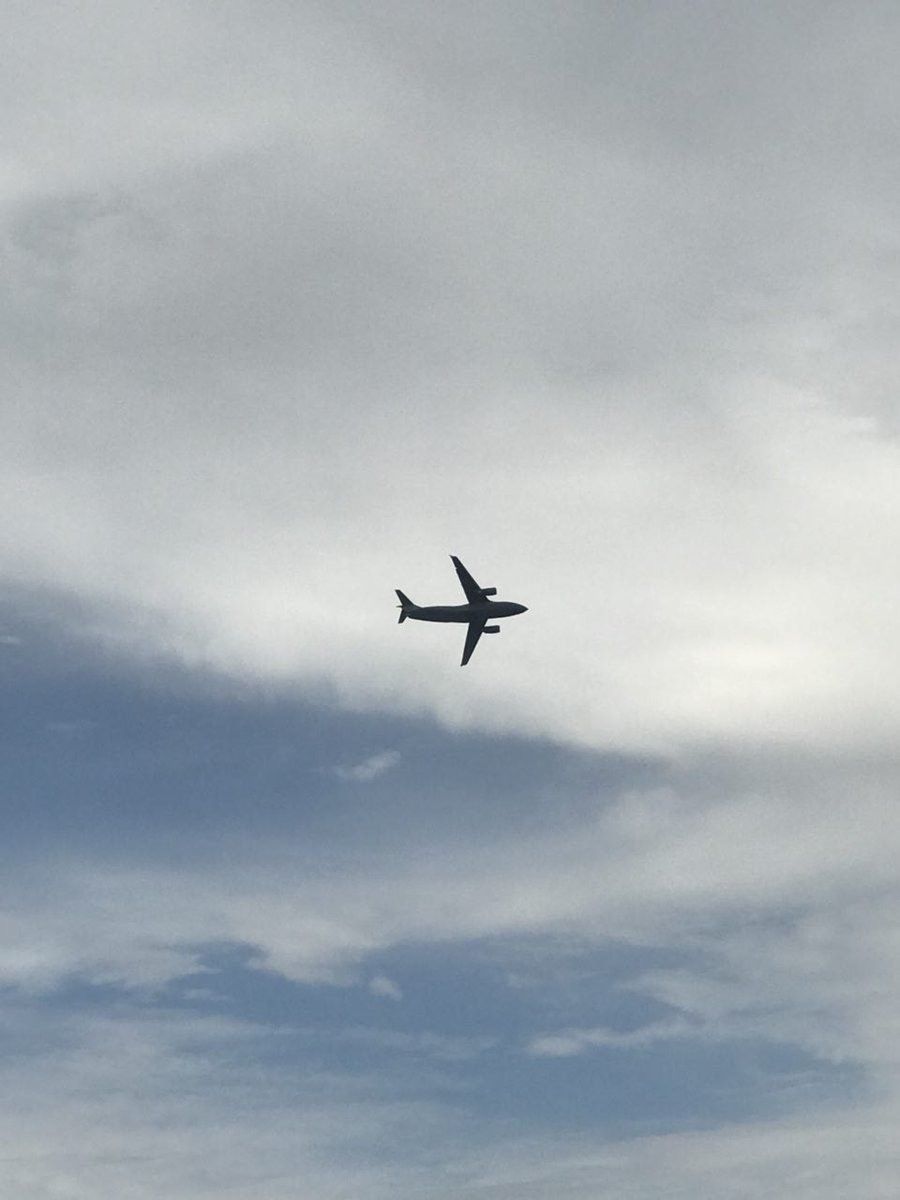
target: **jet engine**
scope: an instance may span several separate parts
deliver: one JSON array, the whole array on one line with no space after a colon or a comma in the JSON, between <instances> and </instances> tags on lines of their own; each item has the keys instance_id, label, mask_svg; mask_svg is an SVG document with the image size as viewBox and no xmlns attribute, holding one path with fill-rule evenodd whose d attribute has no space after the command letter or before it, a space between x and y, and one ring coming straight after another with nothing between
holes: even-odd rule
<instances>
[{"instance_id":1,"label":"jet engine","mask_svg":"<svg viewBox=\"0 0 900 1200\"><path fill-rule=\"evenodd\" d=\"M485 626L482 631L483 633L488 634L500 633L500 625L494 625L492 626Z\"/></svg>"},{"instance_id":2,"label":"jet engine","mask_svg":"<svg viewBox=\"0 0 900 1200\"><path fill-rule=\"evenodd\" d=\"M480 589L481 595L484 599L485 598L496 595L497 593L497 587L491 587L489 588L484 588Z\"/></svg>"}]
</instances>

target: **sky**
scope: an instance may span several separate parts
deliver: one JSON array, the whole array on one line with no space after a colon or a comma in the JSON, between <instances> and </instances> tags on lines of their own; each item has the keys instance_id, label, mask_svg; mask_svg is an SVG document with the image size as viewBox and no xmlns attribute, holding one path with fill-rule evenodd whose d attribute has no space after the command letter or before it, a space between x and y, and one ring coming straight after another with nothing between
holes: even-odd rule
<instances>
[{"instance_id":1,"label":"sky","mask_svg":"<svg viewBox=\"0 0 900 1200\"><path fill-rule=\"evenodd\" d=\"M0 55L0 205L2 209L0 459L0 1193L22 1200L602 1200L895 1200L900 1188L900 813L900 611L895 600L900 522L900 76L900 10L886 0L491 0L294 0L9 1ZM450 553L500 597L529 606L461 668L462 628L397 622L395 587L422 604L461 602Z\"/></svg>"}]
</instances>

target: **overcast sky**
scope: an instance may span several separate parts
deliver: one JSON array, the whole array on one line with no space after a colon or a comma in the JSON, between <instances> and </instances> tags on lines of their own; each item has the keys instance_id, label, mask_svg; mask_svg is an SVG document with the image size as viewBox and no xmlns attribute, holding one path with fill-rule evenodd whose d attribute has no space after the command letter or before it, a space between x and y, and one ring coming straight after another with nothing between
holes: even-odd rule
<instances>
[{"instance_id":1,"label":"overcast sky","mask_svg":"<svg viewBox=\"0 0 900 1200\"><path fill-rule=\"evenodd\" d=\"M900 9L888 0L385 0L7 1L0 76L0 340L0 641L3 897L0 912L0 1192L20 1200L422 1200L721 1200L893 1200L900 1192L900 701L900 406ZM500 597L529 605L461 669L462 629L396 622L394 587L423 604L460 601L451 552Z\"/></svg>"}]
</instances>

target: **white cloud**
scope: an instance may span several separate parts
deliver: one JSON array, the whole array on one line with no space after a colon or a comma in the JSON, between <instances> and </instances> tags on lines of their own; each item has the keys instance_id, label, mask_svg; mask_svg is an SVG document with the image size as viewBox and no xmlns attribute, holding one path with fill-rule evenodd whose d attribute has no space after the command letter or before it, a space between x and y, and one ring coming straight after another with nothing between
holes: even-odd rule
<instances>
[{"instance_id":1,"label":"white cloud","mask_svg":"<svg viewBox=\"0 0 900 1200\"><path fill-rule=\"evenodd\" d=\"M374 754L352 766L338 766L333 768L333 772L341 781L353 783L367 783L389 771L399 763L401 756L398 751L386 750Z\"/></svg>"},{"instance_id":2,"label":"white cloud","mask_svg":"<svg viewBox=\"0 0 900 1200\"><path fill-rule=\"evenodd\" d=\"M608 1048L629 1049L647 1047L655 1042L684 1038L698 1038L698 1027L682 1019L649 1024L631 1032L621 1032L603 1027L587 1029L572 1028L548 1034L540 1034L530 1038L527 1049L529 1053L538 1057L572 1057L594 1048Z\"/></svg>"},{"instance_id":3,"label":"white cloud","mask_svg":"<svg viewBox=\"0 0 900 1200\"><path fill-rule=\"evenodd\" d=\"M332 1072L322 1075L297 1062L287 1071L274 1066L288 1049L285 1033L231 1020L125 1008L113 1016L72 1015L41 1021L42 1035L52 1034L51 1044L34 1049L35 1017L7 1004L3 1020L6 1032L16 1036L19 1052L2 1064L0 1187L23 1200L60 1196L81 1200L108 1193L143 1200L164 1194L176 1200L194 1200L225 1192L283 1200L297 1195L298 1180L313 1200L333 1200L346 1195L414 1197L427 1190L439 1200L490 1195L501 1200L563 1194L585 1200L606 1189L629 1200L649 1200L661 1192L717 1200L726 1186L748 1200L762 1200L786 1188L803 1200L842 1200L849 1195L888 1200L898 1171L896 1100L880 1098L799 1118L661 1135L634 1129L625 1136L512 1135L509 1126L489 1113L476 1122L461 1120L459 1106L396 1094L387 1080ZM265 1068L252 1055L269 1050ZM419 1152L407 1154L411 1138Z\"/></svg>"},{"instance_id":4,"label":"white cloud","mask_svg":"<svg viewBox=\"0 0 900 1200\"><path fill-rule=\"evenodd\" d=\"M9 577L117 604L134 644L233 672L327 688L348 706L433 715L453 726L517 729L598 745L668 748L716 738L892 745L897 733L890 683L900 668L900 626L891 598L891 550L900 534L889 386L895 374L894 285L883 267L897 238L884 146L896 97L891 14L845 22L807 10L784 29L781 16L727 17L557 14L555 40L531 40L512 9L471 25L453 16L327 15L313 6L267 14L236 5L222 22L167 6L151 31L136 8L95 26L69 14L57 29L19 12L17 44L43 64L28 96L48 96L49 112L17 127L21 158L47 181L40 196L7 206L10 238L3 506L0 564ZM393 586L430 600L454 596L448 551L531 608L463 674L448 630L393 625ZM486 69L463 90L447 56L455 45ZM556 61L592 44L610 76ZM79 137L53 116L50 92L82 115ZM722 61L733 63L738 84L721 107ZM786 55L797 70L772 81L767 65ZM822 120L822 79L835 106L835 121Z\"/></svg>"},{"instance_id":5,"label":"white cloud","mask_svg":"<svg viewBox=\"0 0 900 1200\"><path fill-rule=\"evenodd\" d=\"M384 975L376 975L369 981L369 989L374 995L398 1001L404 997L401 989L395 981Z\"/></svg>"},{"instance_id":6,"label":"white cloud","mask_svg":"<svg viewBox=\"0 0 900 1200\"><path fill-rule=\"evenodd\" d=\"M850 1196L863 1196L870 1200L888 1200L896 1186L898 1159L892 1127L898 1115L894 1102L878 1102L857 1108L817 1114L815 1121L791 1120L769 1124L760 1122L706 1131L687 1131L664 1136L637 1136L619 1141L607 1140L522 1141L495 1148L473 1180L472 1194L487 1194L498 1200L538 1200L550 1194L571 1196L575 1200L587 1200L606 1191L629 1200L647 1200L660 1194L714 1200L731 1193L745 1200L757 1200L786 1191L802 1200L842 1200Z\"/></svg>"},{"instance_id":7,"label":"white cloud","mask_svg":"<svg viewBox=\"0 0 900 1200\"><path fill-rule=\"evenodd\" d=\"M111 1017L67 1016L60 1021L43 1020L44 1049L33 1050L34 1020L28 1016L4 1020L23 1051L2 1063L3 1098L0 1102L0 1187L7 1194L34 1200L60 1196L81 1200L108 1193L140 1200L164 1194L176 1200L194 1200L214 1194L265 1195L276 1200L296 1196L300 1180L305 1194L320 1200L334 1200L348 1192L386 1198L399 1183L410 1196L422 1186L415 1164L387 1169L365 1158L369 1146L391 1147L415 1128L424 1139L434 1135L441 1109L425 1100L411 1104L385 1090L373 1095L372 1080L321 1074L295 1065L294 1072L260 1068L253 1055L285 1050L283 1034L238 1021L126 1008Z\"/></svg>"},{"instance_id":8,"label":"white cloud","mask_svg":"<svg viewBox=\"0 0 900 1200\"><path fill-rule=\"evenodd\" d=\"M150 989L196 968L198 946L230 941L258 947L257 964L301 982L358 982L371 955L400 945L505 937L568 937L589 943L610 938L708 955L708 970L651 975L634 985L681 1011L703 1036L728 1037L752 1033L805 1044L814 1054L874 1063L894 1061L896 1036L889 1005L900 963L891 914L900 831L890 788L845 793L828 778L804 794L736 794L708 800L663 790L626 795L597 815L531 833L517 828L485 838L482 831L444 845L411 846L398 834L388 850L351 843L344 851L245 839L227 850L228 871L198 862L186 869L61 862L46 870L32 865L8 879L2 970L6 984L41 991L72 974ZM394 983L379 974L384 995Z\"/></svg>"},{"instance_id":9,"label":"white cloud","mask_svg":"<svg viewBox=\"0 0 900 1200\"><path fill-rule=\"evenodd\" d=\"M476 938L617 939L697 955L697 962L644 974L631 985L674 1009L672 1020L623 1036L598 1025L548 1027L531 1050L566 1055L694 1030L703 1038L763 1037L857 1066L881 1100L808 1119L586 1147L574 1139L448 1157L447 1195L535 1196L721 1197L723 1182L741 1196L894 1197L897 1166L896 761L900 632L893 561L900 530L897 485L898 14L889 6L644 6L260 5L138 7L91 1L43 16L35 6L13 5L5 31L12 56L0 118L8 160L0 186L5 235L0 307L5 398L0 415L0 573L13 584L75 595L89 635L143 659L170 654L198 669L285 684L346 707L435 718L447 726L670 754L672 788L626 795L592 818L496 837L334 858L262 840L183 869L21 861L8 875L0 979L23 994L49 992L70 976L150 991L197 967L198 945L226 940L259 946L260 965L302 982L365 982L373 953L402 944ZM199 1196L224 1189L315 1197L441 1192L432 1171L364 1172L322 1163L319 1109L302 1108L310 1141L294 1147L296 1108L214 1068L212 1099L166 1040L142 1024L80 1030L60 1087L10 1069L5 1188L17 1196ZM435 602L456 594L448 552L531 610L459 671L457 630L395 624L393 587ZM396 765L387 750L336 773L361 784ZM378 1107L353 1114L389 1144L392 1117ZM135 1107L112 1112L113 1080ZM389 998L394 982L376 975L368 986Z\"/></svg>"},{"instance_id":10,"label":"white cloud","mask_svg":"<svg viewBox=\"0 0 900 1200\"><path fill-rule=\"evenodd\" d=\"M536 1134L542 1153L523 1153L498 1119L461 1147L454 1115L439 1104L429 1107L429 1161L457 1163L446 1194L594 1195L601 1186L644 1200L665 1184L713 1200L730 1162L749 1200L761 1199L779 1176L799 1193L838 1199L855 1170L868 1200L897 1167L895 1141L885 1135L896 1112L900 1031L895 1014L900 945L895 934L897 826L889 790L847 793L825 763L822 782L809 794L719 794L715 801L666 789L628 795L593 817L531 833L517 828L489 841L478 835L413 855L401 838L391 853L348 846L351 869L339 853L247 840L187 869L130 868L61 861L45 872L26 864L8 875L2 974L11 996L51 991L71 978L122 984L144 996L199 966L199 946L232 941L258 948L252 963L299 981L361 986L390 998L398 987L388 974L368 974L371 957L391 948L468 939L503 939L507 957L524 937L526 962L561 942L586 948L611 937L680 957L684 965L642 970L619 983L669 1006L673 1015L625 1034L602 1026L544 1028L519 1047L534 1057L565 1057L602 1048L628 1053L670 1038L725 1043L741 1039L800 1048L815 1061L850 1066L862 1079L857 1106L811 1112L802 1095L784 1096L787 1112L770 1122L655 1138L638 1129L621 1142L610 1132L602 1148ZM41 1193L63 1177L76 1197L117 1185L125 1162L169 1162L164 1179L143 1164L132 1170L136 1198L161 1188L190 1200L229 1177L274 1196L288 1195L314 1144L294 1139L299 1100L257 1066L244 1078L216 1064L227 1050L201 1050L211 1062L185 1058L182 1044L282 1036L211 1019L162 1035L166 1021L144 1027L102 1023L77 1033L88 1042L60 1075L60 1063L20 1065L2 1091L18 1100L0 1118L20 1156L0 1163L12 1184ZM315 1184L326 1198L346 1190L346 1122L330 1124L339 1103L326 1087L302 1100L303 1125L317 1146ZM466 1061L493 1047L482 1041L346 1027L334 1037L438 1064ZM364 1087L361 1116L381 1150L407 1126L384 1077L364 1084L350 1075L339 1088ZM363 1152L355 1185L371 1196L387 1185ZM395 1194L421 1194L416 1167L406 1162L392 1178ZM113 1074L121 1114L109 1122L92 1089L108 1097ZM820 1170L818 1129L828 1128L827 1169ZM95 1039L108 1048L86 1073ZM216 1158L213 1148L227 1135L228 1154ZM215 1179L201 1173L213 1155ZM100 1131L88 1138L85 1113ZM265 1178L258 1146L267 1146Z\"/></svg>"}]
</instances>

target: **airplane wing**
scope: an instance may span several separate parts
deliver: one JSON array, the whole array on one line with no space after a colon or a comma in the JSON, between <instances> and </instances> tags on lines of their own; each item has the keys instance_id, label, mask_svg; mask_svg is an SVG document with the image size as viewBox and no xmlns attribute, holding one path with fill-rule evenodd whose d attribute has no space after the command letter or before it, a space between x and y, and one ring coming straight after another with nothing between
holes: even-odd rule
<instances>
[{"instance_id":1,"label":"airplane wing","mask_svg":"<svg viewBox=\"0 0 900 1200\"><path fill-rule=\"evenodd\" d=\"M473 653L485 626L485 621L474 621L469 623L461 663L461 667L467 664Z\"/></svg>"},{"instance_id":2,"label":"airplane wing","mask_svg":"<svg viewBox=\"0 0 900 1200\"><path fill-rule=\"evenodd\" d=\"M482 590L456 555L451 555L458 577L469 603L475 603L484 599Z\"/></svg>"}]
</instances>

